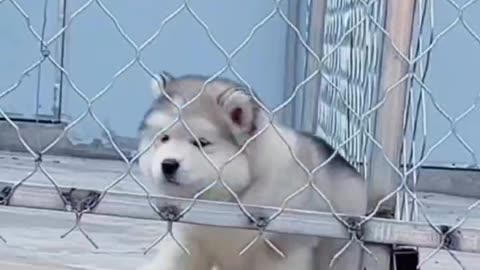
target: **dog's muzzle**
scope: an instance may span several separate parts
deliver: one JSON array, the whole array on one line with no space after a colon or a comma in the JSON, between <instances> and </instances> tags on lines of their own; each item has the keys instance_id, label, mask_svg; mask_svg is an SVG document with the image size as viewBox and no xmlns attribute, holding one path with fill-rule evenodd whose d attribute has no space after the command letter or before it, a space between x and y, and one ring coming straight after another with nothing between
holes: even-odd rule
<instances>
[{"instance_id":1,"label":"dog's muzzle","mask_svg":"<svg viewBox=\"0 0 480 270\"><path fill-rule=\"evenodd\" d=\"M165 177L167 182L176 183L175 176L175 175L177 171L180 166L179 162L175 159L172 159L168 158L170 159L166 159L161 163L162 173L163 173Z\"/></svg>"}]
</instances>

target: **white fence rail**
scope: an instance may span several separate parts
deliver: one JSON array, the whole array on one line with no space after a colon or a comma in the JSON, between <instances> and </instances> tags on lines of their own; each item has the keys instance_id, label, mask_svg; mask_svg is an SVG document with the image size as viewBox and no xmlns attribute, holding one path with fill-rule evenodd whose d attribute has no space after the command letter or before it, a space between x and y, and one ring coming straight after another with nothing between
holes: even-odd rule
<instances>
[{"instance_id":1,"label":"white fence rail","mask_svg":"<svg viewBox=\"0 0 480 270\"><path fill-rule=\"evenodd\" d=\"M236 203L230 203L198 200L188 213L177 221L175 215L190 207L194 200L167 197L163 196L151 196L147 204L144 195L121 192L109 192L93 210L81 209L73 209L72 204L77 205L82 202L89 202L93 207L103 193L99 191L61 187L57 189L44 185L25 184L10 197L2 197L9 198L8 206L15 207L24 207L72 212L76 214L82 213L168 221L192 224L198 224L234 228L241 228L255 230L260 228L254 224L245 227L247 219ZM350 231L342 226L340 222L329 213L303 211L297 210L285 210L283 214L274 220L265 227L265 231L347 239L351 239L352 234L360 233L362 241L372 243L405 245L441 249L445 248L454 251L480 252L480 229L461 228L462 222L454 226L438 225L434 227L424 223L405 222L379 218L372 218L357 231ZM264 215L271 216L280 208L244 205L251 214L260 211ZM5 194L9 194L8 190L14 185L12 183L0 182ZM149 202L156 207L158 212L148 207ZM62 199L58 196L59 192L66 198ZM74 200L66 194L74 194ZM170 211L165 211L162 205ZM168 213L174 213L169 218Z\"/></svg>"}]
</instances>

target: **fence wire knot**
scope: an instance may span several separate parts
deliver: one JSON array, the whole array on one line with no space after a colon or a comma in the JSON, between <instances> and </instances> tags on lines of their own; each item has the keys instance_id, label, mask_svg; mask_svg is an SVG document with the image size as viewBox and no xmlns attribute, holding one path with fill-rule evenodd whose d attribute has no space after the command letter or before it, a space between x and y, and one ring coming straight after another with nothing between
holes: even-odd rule
<instances>
[{"instance_id":1,"label":"fence wire knot","mask_svg":"<svg viewBox=\"0 0 480 270\"><path fill-rule=\"evenodd\" d=\"M442 247L443 249L452 250L456 249L458 245L458 239L457 234L461 234L461 232L456 228L452 228L451 226L445 225L440 225L438 227L441 233L441 239Z\"/></svg>"},{"instance_id":2,"label":"fence wire knot","mask_svg":"<svg viewBox=\"0 0 480 270\"><path fill-rule=\"evenodd\" d=\"M41 51L42 56L46 58L50 56L51 53L49 49L47 48L43 48Z\"/></svg>"},{"instance_id":3,"label":"fence wire knot","mask_svg":"<svg viewBox=\"0 0 480 270\"><path fill-rule=\"evenodd\" d=\"M8 185L6 186L4 186L0 192L0 205L4 205L4 206L8 205L9 201L10 198L13 190L12 186Z\"/></svg>"},{"instance_id":4,"label":"fence wire knot","mask_svg":"<svg viewBox=\"0 0 480 270\"><path fill-rule=\"evenodd\" d=\"M169 222L169 223L178 221L182 218L181 211L177 206L171 205L166 205L168 206L161 207L158 214L160 215L162 219Z\"/></svg>"},{"instance_id":5,"label":"fence wire knot","mask_svg":"<svg viewBox=\"0 0 480 270\"><path fill-rule=\"evenodd\" d=\"M92 210L98 205L100 197L100 193L96 191L88 190L80 190L75 188L71 188L68 192L62 192L61 195L64 200L64 206L67 211L75 212L75 223L65 234L61 235L61 238L64 238L74 231L76 227L95 249L98 249L98 245L96 243L87 233L82 227L81 220L83 214Z\"/></svg>"},{"instance_id":6,"label":"fence wire knot","mask_svg":"<svg viewBox=\"0 0 480 270\"><path fill-rule=\"evenodd\" d=\"M43 162L42 155L42 153L41 152L37 152L36 154L35 152L35 157L34 162L37 164L39 164Z\"/></svg>"},{"instance_id":7,"label":"fence wire knot","mask_svg":"<svg viewBox=\"0 0 480 270\"><path fill-rule=\"evenodd\" d=\"M261 232L265 230L271 220L268 217L256 215L250 215L252 216L247 216L248 219L250 224L252 224Z\"/></svg>"},{"instance_id":8,"label":"fence wire knot","mask_svg":"<svg viewBox=\"0 0 480 270\"><path fill-rule=\"evenodd\" d=\"M350 235L350 239L362 240L364 235L364 230L362 220L360 217L355 217L351 216L353 217L349 217L345 220L348 225L348 228L347 228Z\"/></svg>"},{"instance_id":9,"label":"fence wire knot","mask_svg":"<svg viewBox=\"0 0 480 270\"><path fill-rule=\"evenodd\" d=\"M100 193L96 191L86 190L79 190L75 188L71 188L68 192L61 193L65 200L65 209L68 211L73 211L77 213L82 213L93 210L97 206L100 197Z\"/></svg>"},{"instance_id":10,"label":"fence wire knot","mask_svg":"<svg viewBox=\"0 0 480 270\"><path fill-rule=\"evenodd\" d=\"M269 222L268 218L264 217L258 217L255 222L255 226L260 229L263 230L268 226Z\"/></svg>"}]
</instances>

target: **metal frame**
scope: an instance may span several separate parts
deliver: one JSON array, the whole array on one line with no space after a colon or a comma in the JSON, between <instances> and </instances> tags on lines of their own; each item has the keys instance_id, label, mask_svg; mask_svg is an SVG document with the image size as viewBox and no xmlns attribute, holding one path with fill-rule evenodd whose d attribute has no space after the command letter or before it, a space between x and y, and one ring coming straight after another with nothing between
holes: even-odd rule
<instances>
[{"instance_id":1,"label":"metal frame","mask_svg":"<svg viewBox=\"0 0 480 270\"><path fill-rule=\"evenodd\" d=\"M312 132L316 131L317 106L320 93L320 88L321 76L319 74L313 78L298 92L296 97L289 106L282 111L282 119L284 123L297 129ZM302 29L302 24L305 24L306 37L305 38L311 49L321 58L323 50L323 36L324 14L326 6L326 1L322 0L311 0L307 1L289 1L289 20L295 23L298 29ZM296 41L296 34L288 30L286 44L286 57L284 91L284 99L290 97L296 87L303 79L307 77L319 68L312 56L308 54L303 46Z\"/></svg>"},{"instance_id":2,"label":"metal frame","mask_svg":"<svg viewBox=\"0 0 480 270\"><path fill-rule=\"evenodd\" d=\"M63 104L64 74L57 69L57 76L58 88L55 89L58 91L58 98L57 96L58 101L56 113L54 117L57 121L61 122L62 118ZM59 62L60 66L65 67L66 55L66 48L68 31L66 31L60 36L60 41L57 45L60 43L60 50L57 50L58 54ZM67 0L59 0L60 4L59 17L60 22L61 20L61 26L62 28L66 26L67 20L68 7Z\"/></svg>"},{"instance_id":3,"label":"metal frame","mask_svg":"<svg viewBox=\"0 0 480 270\"><path fill-rule=\"evenodd\" d=\"M367 203L369 210L376 209L380 214L395 217L396 198L397 194L392 194L398 185L395 180L399 178L392 166L400 169L404 115L408 85L405 79L409 71L410 63L408 62L414 24L416 1L403 0L405 1L386 1L386 32L390 34L384 37L381 75L381 80L377 94L376 103L385 101L375 114L374 135L376 145L372 145L368 175L368 183L367 188L368 198ZM373 245L369 246L379 260L375 262L371 260L364 253L364 267L368 269L379 263L383 269L390 266L392 262L392 246L404 245L404 243L393 243L393 245Z\"/></svg>"},{"instance_id":4,"label":"metal frame","mask_svg":"<svg viewBox=\"0 0 480 270\"><path fill-rule=\"evenodd\" d=\"M408 223L388 219L374 218L363 224L361 233L363 241L369 243L410 245L419 247L436 248L447 247L451 250L480 253L480 229L459 229L445 235L438 234L430 225L423 223ZM271 232L296 234L344 239L350 239L351 235L331 213L323 212L296 211L287 209L284 213L273 220L263 230ZM10 190L14 183L0 181L0 189L4 195L1 200L6 207L22 207L73 212L60 196L59 192L65 194L73 192L71 187L60 187L56 188L44 185L24 184L18 187L6 203L5 198L6 190ZM194 207L184 216L179 220L171 220L175 222L255 230L260 229L253 224L247 225L247 218L235 203L227 203L197 200ZM84 212L94 214L133 218L157 220L165 220L149 206L148 199L142 194L123 193L110 191L92 211ZM186 209L194 200L173 198L151 195L150 199L153 205L162 206L173 206L179 209ZM279 209L249 205L244 205L247 210L252 213L260 211L264 215L272 215ZM74 189L76 193L90 194L93 190ZM96 191L99 195L102 191Z\"/></svg>"},{"instance_id":5,"label":"metal frame","mask_svg":"<svg viewBox=\"0 0 480 270\"><path fill-rule=\"evenodd\" d=\"M295 41L296 35L293 31L287 31L286 44L285 67L285 77L284 84L283 99L288 98L292 93L298 81L298 76L297 72L299 63L298 60L298 49L299 47ZM291 104L285 107L281 112L281 119L283 123L289 126L295 126L295 115L297 111L296 104L296 100L293 100ZM288 19L296 26L300 25L301 9L301 1L288 1Z\"/></svg>"},{"instance_id":6,"label":"metal frame","mask_svg":"<svg viewBox=\"0 0 480 270\"><path fill-rule=\"evenodd\" d=\"M401 2L387 2L387 32L391 33L388 41L384 43L383 71L382 80L380 87L381 92L376 100L386 100L376 113L375 130L375 139L382 148L374 146L372 150L369 183L369 208L375 207L380 200L391 193L395 187L395 178L399 177L392 168L393 165L398 168L400 164L404 116L407 88L407 75L409 71L409 61L408 63L409 56L415 11L415 1L410 1L406 0ZM393 213L395 205L395 198L384 201L381 208Z\"/></svg>"},{"instance_id":7,"label":"metal frame","mask_svg":"<svg viewBox=\"0 0 480 270\"><path fill-rule=\"evenodd\" d=\"M321 75L319 74L311 80L305 87L306 88L303 94L303 99L300 114L301 114L300 123L300 129L301 129L311 132L315 132L317 129L318 102L320 95L320 91ZM323 55L324 18L326 6L326 0L312 0L311 3L307 27L307 30L309 34L308 38L308 42L311 49L316 52L320 59L322 59ZM319 68L309 54L306 58L304 65L304 76L307 77L317 69Z\"/></svg>"}]
</instances>

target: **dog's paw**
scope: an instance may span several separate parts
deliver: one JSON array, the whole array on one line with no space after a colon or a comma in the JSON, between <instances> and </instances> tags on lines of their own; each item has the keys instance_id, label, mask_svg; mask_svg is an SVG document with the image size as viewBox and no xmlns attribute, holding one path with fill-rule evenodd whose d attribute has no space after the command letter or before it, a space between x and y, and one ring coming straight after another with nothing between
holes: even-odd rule
<instances>
[{"instance_id":1,"label":"dog's paw","mask_svg":"<svg viewBox=\"0 0 480 270\"><path fill-rule=\"evenodd\" d=\"M245 89L237 88L232 88L226 90L218 96L217 102L225 113L226 118L229 125L232 129L233 133L238 134L248 134L252 132L255 128L255 109L254 102L250 95L246 91Z\"/></svg>"}]
</instances>

